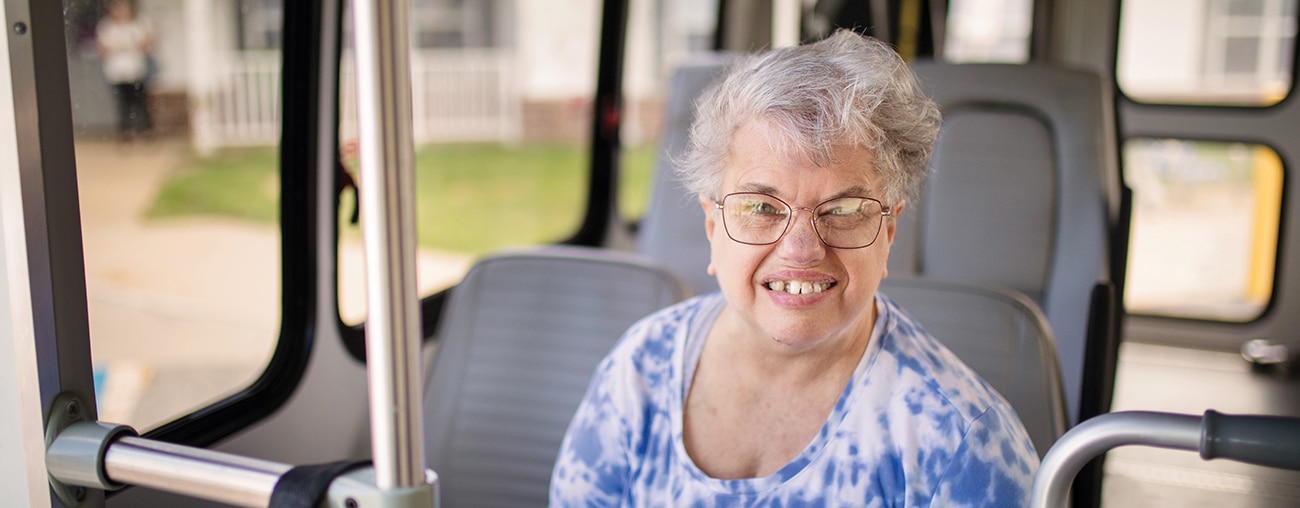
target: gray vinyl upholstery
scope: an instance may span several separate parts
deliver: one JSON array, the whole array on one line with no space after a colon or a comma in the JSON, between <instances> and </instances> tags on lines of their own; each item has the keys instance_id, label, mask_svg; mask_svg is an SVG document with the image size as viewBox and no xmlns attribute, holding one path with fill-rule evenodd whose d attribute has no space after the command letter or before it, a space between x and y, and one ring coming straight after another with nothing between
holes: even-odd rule
<instances>
[{"instance_id":1,"label":"gray vinyl upholstery","mask_svg":"<svg viewBox=\"0 0 1300 508\"><path fill-rule=\"evenodd\" d=\"M685 287L674 275L633 254L574 247L554 247L541 250L494 255L476 263L450 294L439 329L437 350L425 384L424 405L426 459L439 476L442 506L546 506L551 470L565 430L598 363L632 322L686 297Z\"/></svg>"},{"instance_id":2,"label":"gray vinyl upholstery","mask_svg":"<svg viewBox=\"0 0 1300 508\"><path fill-rule=\"evenodd\" d=\"M918 203L909 203L901 219L890 259L890 273L968 281L1008 288L1028 296L1042 308L1055 335L1071 422L1078 416L1093 287L1108 279L1108 219L1119 196L1114 127L1108 89L1096 74L1036 65L922 63L913 65L924 89L943 109L944 121L933 159L934 170Z\"/></svg>"},{"instance_id":3,"label":"gray vinyl upholstery","mask_svg":"<svg viewBox=\"0 0 1300 508\"><path fill-rule=\"evenodd\" d=\"M697 197L686 190L674 176L672 165L686 150L689 140L689 129L694 120L695 100L716 79L721 76L727 65L735 60L736 56L717 53L704 53L696 56L680 65L670 80L665 116L665 126L656 163L652 192L647 212L640 225L636 246L638 251L652 258L681 277L696 295L711 292L718 288L716 279L706 273L710 252L704 228L704 216Z\"/></svg>"},{"instance_id":4,"label":"gray vinyl upholstery","mask_svg":"<svg viewBox=\"0 0 1300 508\"><path fill-rule=\"evenodd\" d=\"M928 331L942 342L1008 400L1019 416L1041 458L1067 427L1062 384L1055 345L1050 327L1036 304L1020 293L991 286L923 278L894 277L884 281L880 290L898 303Z\"/></svg>"}]
</instances>

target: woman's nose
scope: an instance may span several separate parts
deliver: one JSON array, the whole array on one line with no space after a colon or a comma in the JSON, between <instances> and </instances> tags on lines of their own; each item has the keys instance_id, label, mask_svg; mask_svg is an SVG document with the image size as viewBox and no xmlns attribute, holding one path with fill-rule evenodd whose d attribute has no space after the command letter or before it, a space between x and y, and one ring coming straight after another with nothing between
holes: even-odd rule
<instances>
[{"instance_id":1,"label":"woman's nose","mask_svg":"<svg viewBox=\"0 0 1300 508\"><path fill-rule=\"evenodd\" d=\"M824 255L826 247L820 238L813 225L811 218L806 218L797 212L803 209L797 209L779 246L782 257L796 264L809 264L821 259Z\"/></svg>"}]
</instances>

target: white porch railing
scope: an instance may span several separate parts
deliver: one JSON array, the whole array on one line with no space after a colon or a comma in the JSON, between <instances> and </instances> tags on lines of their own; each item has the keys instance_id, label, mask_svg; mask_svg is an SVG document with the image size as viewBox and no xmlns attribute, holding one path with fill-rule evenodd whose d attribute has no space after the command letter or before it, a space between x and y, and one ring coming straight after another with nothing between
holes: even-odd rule
<instances>
[{"instance_id":1,"label":"white porch railing","mask_svg":"<svg viewBox=\"0 0 1300 508\"><path fill-rule=\"evenodd\" d=\"M518 139L522 132L521 96L514 74L515 60L512 54L495 49L414 49L411 56L413 136L416 143L440 141L505 141ZM351 55L345 54L342 61L341 94L343 120L340 135L343 140L355 139L357 126L355 100L355 75Z\"/></svg>"},{"instance_id":2,"label":"white porch railing","mask_svg":"<svg viewBox=\"0 0 1300 508\"><path fill-rule=\"evenodd\" d=\"M416 143L444 141L516 141L522 134L521 94L515 83L513 55L505 51L488 49L458 49L454 50L416 50L411 54L413 135ZM206 82L193 82L190 87L192 140L199 153L210 153L220 147L270 145L277 143L280 132L280 56L275 51L244 51L219 59L206 73ZM344 54L340 83L342 119L339 136L345 141L356 138L355 76L350 54Z\"/></svg>"}]
</instances>

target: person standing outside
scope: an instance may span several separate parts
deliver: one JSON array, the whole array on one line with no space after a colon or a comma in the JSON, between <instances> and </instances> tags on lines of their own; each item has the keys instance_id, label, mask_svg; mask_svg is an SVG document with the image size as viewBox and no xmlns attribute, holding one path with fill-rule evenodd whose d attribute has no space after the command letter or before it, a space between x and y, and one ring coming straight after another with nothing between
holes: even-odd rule
<instances>
[{"instance_id":1,"label":"person standing outside","mask_svg":"<svg viewBox=\"0 0 1300 508\"><path fill-rule=\"evenodd\" d=\"M118 104L118 136L124 142L136 136L144 134L153 126L147 108L147 82L150 77L151 57L154 35L152 24L146 19L137 15L135 7L130 0L110 0L107 6L107 14L98 25L96 33L97 44L103 63L104 76L112 88Z\"/></svg>"}]
</instances>

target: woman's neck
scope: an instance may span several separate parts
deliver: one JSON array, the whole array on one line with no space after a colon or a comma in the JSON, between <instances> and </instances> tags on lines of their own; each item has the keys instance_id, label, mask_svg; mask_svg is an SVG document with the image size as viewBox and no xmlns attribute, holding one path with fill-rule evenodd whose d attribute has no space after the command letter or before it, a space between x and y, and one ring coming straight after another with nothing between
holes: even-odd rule
<instances>
[{"instance_id":1,"label":"woman's neck","mask_svg":"<svg viewBox=\"0 0 1300 508\"><path fill-rule=\"evenodd\" d=\"M710 334L710 341L715 341L720 353L719 357L732 359L737 374L746 375L761 380L778 381L787 386L806 385L825 381L829 378L843 378L847 383L847 374L854 370L868 346L878 312L873 301L873 309L862 322L855 323L805 349L795 349L764 334L755 327L747 325L741 317L728 308L724 308Z\"/></svg>"}]
</instances>

